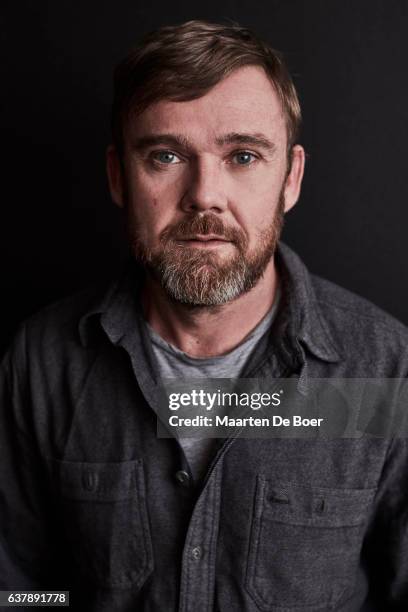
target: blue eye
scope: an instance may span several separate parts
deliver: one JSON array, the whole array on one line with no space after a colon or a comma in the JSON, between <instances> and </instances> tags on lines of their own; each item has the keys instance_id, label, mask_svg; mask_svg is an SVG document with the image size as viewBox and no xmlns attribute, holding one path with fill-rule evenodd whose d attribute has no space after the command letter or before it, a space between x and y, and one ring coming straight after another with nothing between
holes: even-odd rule
<instances>
[{"instance_id":1,"label":"blue eye","mask_svg":"<svg viewBox=\"0 0 408 612\"><path fill-rule=\"evenodd\" d=\"M154 159L160 163L168 165L178 163L180 162L180 160L176 154L170 151L159 151L155 153L154 154Z\"/></svg>"},{"instance_id":2,"label":"blue eye","mask_svg":"<svg viewBox=\"0 0 408 612\"><path fill-rule=\"evenodd\" d=\"M257 159L255 155L247 151L242 151L235 154L234 153L233 159L236 160L235 164L242 165L249 165L255 161Z\"/></svg>"}]
</instances>

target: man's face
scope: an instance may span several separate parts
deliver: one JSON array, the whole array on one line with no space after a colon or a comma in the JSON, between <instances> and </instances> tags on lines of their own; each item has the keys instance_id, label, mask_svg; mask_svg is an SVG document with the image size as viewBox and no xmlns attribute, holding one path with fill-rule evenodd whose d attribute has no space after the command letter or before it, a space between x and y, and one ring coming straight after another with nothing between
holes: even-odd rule
<instances>
[{"instance_id":1,"label":"man's face","mask_svg":"<svg viewBox=\"0 0 408 612\"><path fill-rule=\"evenodd\" d=\"M250 66L238 69L199 99L183 102L164 100L152 105L140 115L130 119L126 127L122 171L113 147L108 152L108 169L113 199L126 210L128 232L134 256L145 265L174 300L193 305L218 305L234 299L255 285L271 262L280 232L284 213L297 201L302 176L304 155L300 146L294 148L291 170L288 175L286 127L280 100L262 68Z\"/></svg>"}]
</instances>

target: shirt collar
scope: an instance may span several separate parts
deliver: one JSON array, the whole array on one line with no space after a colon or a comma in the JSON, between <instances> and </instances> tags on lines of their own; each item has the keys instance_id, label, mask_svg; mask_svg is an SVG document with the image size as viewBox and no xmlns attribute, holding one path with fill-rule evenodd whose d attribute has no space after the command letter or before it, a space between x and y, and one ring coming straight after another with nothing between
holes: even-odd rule
<instances>
[{"instance_id":1,"label":"shirt collar","mask_svg":"<svg viewBox=\"0 0 408 612\"><path fill-rule=\"evenodd\" d=\"M312 283L312 278L300 258L284 243L280 242L275 255L277 268L280 276L282 294L274 327L274 336L281 349L284 360L290 363L305 362L303 346L322 361L335 362L341 360L341 354L332 337L327 323L319 305ZM140 308L138 301L139 290L144 273L133 260L129 260L118 277L109 287L105 294L94 302L93 306L79 320L79 332L81 341L84 346L88 345L92 331L92 322L98 319L112 343L117 344L137 323L137 313Z\"/></svg>"},{"instance_id":2,"label":"shirt collar","mask_svg":"<svg viewBox=\"0 0 408 612\"><path fill-rule=\"evenodd\" d=\"M125 262L121 271L104 292L97 294L90 308L81 316L78 326L81 343L86 347L90 344L95 328L101 326L113 344L118 344L128 331L134 328L137 322L138 300L139 291L143 277L143 270L139 268L132 258Z\"/></svg>"},{"instance_id":3,"label":"shirt collar","mask_svg":"<svg viewBox=\"0 0 408 612\"><path fill-rule=\"evenodd\" d=\"M285 244L280 242L275 256L282 286L282 299L280 307L280 319L277 323L278 332L286 349L299 351L299 344L304 346L315 356L326 362L336 362L341 360L341 353L332 336L327 322L319 304L313 285L312 277L298 255Z\"/></svg>"}]
</instances>

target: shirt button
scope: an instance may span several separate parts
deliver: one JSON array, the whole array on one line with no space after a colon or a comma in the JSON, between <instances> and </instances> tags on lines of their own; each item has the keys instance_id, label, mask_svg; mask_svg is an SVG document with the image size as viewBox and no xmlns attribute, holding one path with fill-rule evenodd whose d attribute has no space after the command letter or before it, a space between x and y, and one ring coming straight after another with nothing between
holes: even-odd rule
<instances>
[{"instance_id":1,"label":"shirt button","mask_svg":"<svg viewBox=\"0 0 408 612\"><path fill-rule=\"evenodd\" d=\"M175 476L178 483L184 486L188 486L190 482L190 478L189 474L186 471L180 470L176 472Z\"/></svg>"},{"instance_id":2,"label":"shirt button","mask_svg":"<svg viewBox=\"0 0 408 612\"><path fill-rule=\"evenodd\" d=\"M201 547L197 546L192 549L191 553L194 559L197 560L201 559L202 555L202 551Z\"/></svg>"}]
</instances>

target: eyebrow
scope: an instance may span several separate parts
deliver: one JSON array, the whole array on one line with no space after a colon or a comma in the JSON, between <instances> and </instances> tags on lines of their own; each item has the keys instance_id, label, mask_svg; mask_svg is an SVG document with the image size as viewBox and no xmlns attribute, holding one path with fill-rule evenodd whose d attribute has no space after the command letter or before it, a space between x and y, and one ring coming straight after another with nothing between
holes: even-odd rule
<instances>
[{"instance_id":1,"label":"eyebrow","mask_svg":"<svg viewBox=\"0 0 408 612\"><path fill-rule=\"evenodd\" d=\"M181 147L187 149L191 147L191 143L186 138L181 135L168 133L161 134L151 135L141 137L136 139L132 143L132 147L137 150L144 150L152 146L163 145L174 147Z\"/></svg>"},{"instance_id":2,"label":"eyebrow","mask_svg":"<svg viewBox=\"0 0 408 612\"><path fill-rule=\"evenodd\" d=\"M276 150L276 145L263 134L259 133L247 133L231 132L216 138L215 143L221 147L232 144L241 145L257 146L262 148L272 155ZM173 147L180 147L184 149L189 149L193 148L191 142L186 138L180 134L166 133L161 134L152 134L135 139L132 144L132 147L137 150L142 151L152 146L163 145Z\"/></svg>"},{"instance_id":3,"label":"eyebrow","mask_svg":"<svg viewBox=\"0 0 408 612\"><path fill-rule=\"evenodd\" d=\"M264 135L260 133L240 133L232 132L217 138L216 143L217 145L222 146L229 144L250 145L260 147L264 149L270 153L274 153L276 149L276 145L271 141Z\"/></svg>"}]
</instances>

